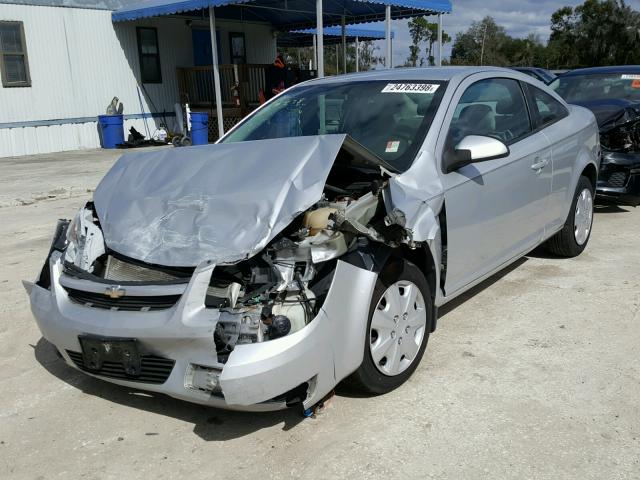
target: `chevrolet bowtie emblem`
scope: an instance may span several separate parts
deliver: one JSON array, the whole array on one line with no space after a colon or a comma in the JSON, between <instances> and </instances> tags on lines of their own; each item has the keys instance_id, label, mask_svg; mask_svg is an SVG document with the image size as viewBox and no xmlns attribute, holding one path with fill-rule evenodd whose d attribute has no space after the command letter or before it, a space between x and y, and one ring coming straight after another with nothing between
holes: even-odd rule
<instances>
[{"instance_id":1,"label":"chevrolet bowtie emblem","mask_svg":"<svg viewBox=\"0 0 640 480\"><path fill-rule=\"evenodd\" d=\"M108 286L105 291L105 295L113 299L118 299L126 295L126 290L117 286Z\"/></svg>"}]
</instances>

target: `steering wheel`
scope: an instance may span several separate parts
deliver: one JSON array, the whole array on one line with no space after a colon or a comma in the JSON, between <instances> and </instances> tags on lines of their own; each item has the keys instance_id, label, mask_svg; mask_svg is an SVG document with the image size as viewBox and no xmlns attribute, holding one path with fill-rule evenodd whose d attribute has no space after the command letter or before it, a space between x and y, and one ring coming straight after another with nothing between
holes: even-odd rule
<instances>
[{"instance_id":1,"label":"steering wheel","mask_svg":"<svg viewBox=\"0 0 640 480\"><path fill-rule=\"evenodd\" d=\"M509 129L503 131L502 136L504 141L506 142L514 138L515 138L515 136L513 132Z\"/></svg>"}]
</instances>

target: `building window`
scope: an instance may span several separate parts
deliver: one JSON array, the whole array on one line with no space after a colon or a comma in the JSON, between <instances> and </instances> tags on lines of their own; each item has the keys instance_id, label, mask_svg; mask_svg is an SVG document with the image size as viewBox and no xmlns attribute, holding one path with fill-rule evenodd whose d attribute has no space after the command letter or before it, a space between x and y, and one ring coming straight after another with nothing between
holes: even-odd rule
<instances>
[{"instance_id":1,"label":"building window","mask_svg":"<svg viewBox=\"0 0 640 480\"><path fill-rule=\"evenodd\" d=\"M3 87L28 87L31 85L23 23L16 21L0 21L0 70Z\"/></svg>"},{"instance_id":2,"label":"building window","mask_svg":"<svg viewBox=\"0 0 640 480\"><path fill-rule=\"evenodd\" d=\"M138 27L137 32L138 49L140 65L141 79L142 83L162 83L160 60L157 32L156 28Z\"/></svg>"},{"instance_id":3,"label":"building window","mask_svg":"<svg viewBox=\"0 0 640 480\"><path fill-rule=\"evenodd\" d=\"M232 64L246 64L246 57L245 38L244 33L238 32L229 32L229 38L230 48L231 56L230 54Z\"/></svg>"}]
</instances>

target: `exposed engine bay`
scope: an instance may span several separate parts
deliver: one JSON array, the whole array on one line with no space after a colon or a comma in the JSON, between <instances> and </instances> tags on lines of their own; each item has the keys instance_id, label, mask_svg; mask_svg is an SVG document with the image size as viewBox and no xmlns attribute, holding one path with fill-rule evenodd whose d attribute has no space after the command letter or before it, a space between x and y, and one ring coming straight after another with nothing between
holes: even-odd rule
<instances>
[{"instance_id":1,"label":"exposed engine bay","mask_svg":"<svg viewBox=\"0 0 640 480\"><path fill-rule=\"evenodd\" d=\"M237 345L263 342L283 337L299 331L312 321L321 309L331 283L337 260L368 242L375 242L392 248L411 241L404 227L401 212L395 210L392 215L387 214L388 181L394 173L380 160L350 140L339 151L326 179L320 200L304 211L299 213L256 254L238 261L217 263L213 270L205 301L205 307L219 312L213 339L219 362L224 364ZM76 216L67 229L67 246L64 258L65 274L78 278L113 283L117 288L132 285L167 285L187 283L193 274L195 266L177 267L144 262L111 249L102 232L101 219L95 204L90 201ZM98 304L71 294L70 299L95 308ZM139 311L153 310L154 306L145 305ZM118 310L117 298L110 308Z\"/></svg>"},{"instance_id":2,"label":"exposed engine bay","mask_svg":"<svg viewBox=\"0 0 640 480\"><path fill-rule=\"evenodd\" d=\"M632 105L622 109L618 112L602 122L600 126L600 139L603 150L612 152L629 153L640 153L640 106L636 105Z\"/></svg>"}]
</instances>

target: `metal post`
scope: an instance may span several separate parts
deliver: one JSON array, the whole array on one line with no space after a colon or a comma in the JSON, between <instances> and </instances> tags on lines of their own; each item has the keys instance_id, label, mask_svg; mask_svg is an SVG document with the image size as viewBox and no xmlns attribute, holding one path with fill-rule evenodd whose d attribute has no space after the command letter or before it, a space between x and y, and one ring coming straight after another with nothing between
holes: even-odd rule
<instances>
[{"instance_id":1,"label":"metal post","mask_svg":"<svg viewBox=\"0 0 640 480\"><path fill-rule=\"evenodd\" d=\"M392 63L391 58L392 54L391 45L391 33L390 35L391 27L391 6L386 4L385 11L385 28L386 48L385 65L386 69L391 68Z\"/></svg>"},{"instance_id":2,"label":"metal post","mask_svg":"<svg viewBox=\"0 0 640 480\"><path fill-rule=\"evenodd\" d=\"M355 38L355 68L356 72L359 72L359 39L357 35Z\"/></svg>"},{"instance_id":3,"label":"metal post","mask_svg":"<svg viewBox=\"0 0 640 480\"><path fill-rule=\"evenodd\" d=\"M317 71L317 35L313 35L313 60L312 58L313 64L313 69L316 69Z\"/></svg>"},{"instance_id":4,"label":"metal post","mask_svg":"<svg viewBox=\"0 0 640 480\"><path fill-rule=\"evenodd\" d=\"M391 58L390 66L393 70L394 66L393 57L393 38L392 36L390 40L391 47L391 51L390 60Z\"/></svg>"},{"instance_id":5,"label":"metal post","mask_svg":"<svg viewBox=\"0 0 640 480\"><path fill-rule=\"evenodd\" d=\"M346 16L342 15L341 20L341 35L343 55L343 73L346 74L347 72L346 39L345 17Z\"/></svg>"},{"instance_id":6,"label":"metal post","mask_svg":"<svg viewBox=\"0 0 640 480\"><path fill-rule=\"evenodd\" d=\"M442 65L442 52L443 54L442 35L443 31L442 24L442 13L438 14L438 40L437 38L438 43L438 47L437 66L441 67Z\"/></svg>"},{"instance_id":7,"label":"metal post","mask_svg":"<svg viewBox=\"0 0 640 480\"><path fill-rule=\"evenodd\" d=\"M224 128L221 91L219 69L217 50L217 43L215 21L214 6L209 6L209 25L211 38L212 52L212 66L214 77L214 84L215 98L218 127L219 138L224 135Z\"/></svg>"},{"instance_id":8,"label":"metal post","mask_svg":"<svg viewBox=\"0 0 640 480\"><path fill-rule=\"evenodd\" d=\"M318 52L317 57L317 63L318 77L320 78L324 77L324 54L323 31L323 7L322 0L316 0L316 25L317 47Z\"/></svg>"},{"instance_id":9,"label":"metal post","mask_svg":"<svg viewBox=\"0 0 640 480\"><path fill-rule=\"evenodd\" d=\"M337 44L335 46L336 64L336 75L340 74L339 73L339 48Z\"/></svg>"}]
</instances>

